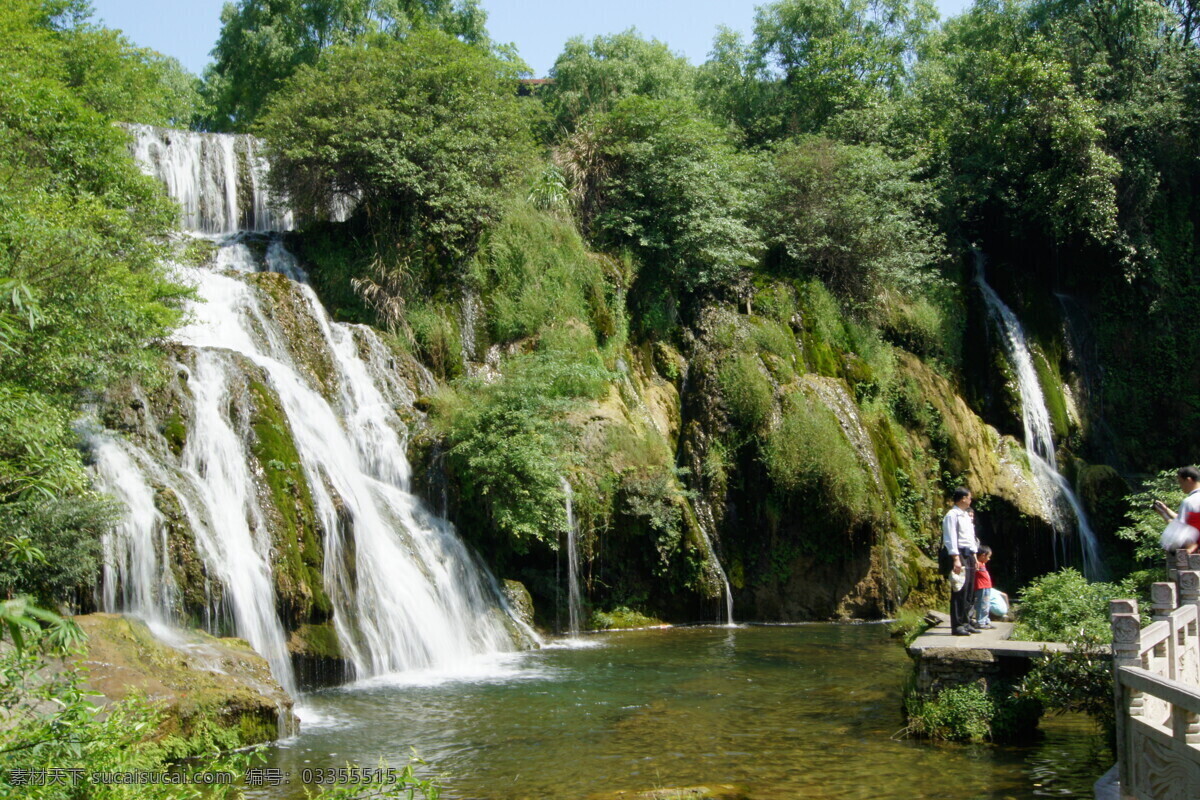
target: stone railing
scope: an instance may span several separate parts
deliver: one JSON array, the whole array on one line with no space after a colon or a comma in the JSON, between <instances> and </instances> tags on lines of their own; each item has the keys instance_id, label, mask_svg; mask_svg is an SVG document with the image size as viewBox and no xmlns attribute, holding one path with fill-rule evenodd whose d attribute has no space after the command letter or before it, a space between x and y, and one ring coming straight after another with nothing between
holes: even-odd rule
<instances>
[{"instance_id":1,"label":"stone railing","mask_svg":"<svg viewBox=\"0 0 1200 800\"><path fill-rule=\"evenodd\" d=\"M1188 556L1181 550L1171 571L1172 581L1152 584L1151 623L1142 629L1136 600L1113 600L1110 604L1113 643L1117 754L1121 800L1196 800L1200 795L1200 588L1200 556Z\"/></svg>"}]
</instances>

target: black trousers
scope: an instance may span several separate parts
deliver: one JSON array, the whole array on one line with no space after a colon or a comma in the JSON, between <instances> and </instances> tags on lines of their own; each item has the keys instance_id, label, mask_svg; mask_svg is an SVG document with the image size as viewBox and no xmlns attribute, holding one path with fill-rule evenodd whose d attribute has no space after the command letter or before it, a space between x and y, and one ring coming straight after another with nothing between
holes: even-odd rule
<instances>
[{"instance_id":1,"label":"black trousers","mask_svg":"<svg viewBox=\"0 0 1200 800\"><path fill-rule=\"evenodd\" d=\"M970 624L970 615L975 599L975 591L974 587L976 568L975 555L965 548L960 550L959 554L965 580L962 589L956 592L952 592L950 598L950 624L952 631ZM943 548L939 553L943 573L949 581L953 566L953 560Z\"/></svg>"}]
</instances>

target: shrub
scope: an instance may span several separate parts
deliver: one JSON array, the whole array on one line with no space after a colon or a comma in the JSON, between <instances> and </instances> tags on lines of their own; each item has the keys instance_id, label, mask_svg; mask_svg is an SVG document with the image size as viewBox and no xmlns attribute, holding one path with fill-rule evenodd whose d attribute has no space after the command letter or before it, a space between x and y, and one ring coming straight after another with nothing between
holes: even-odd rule
<instances>
[{"instance_id":1,"label":"shrub","mask_svg":"<svg viewBox=\"0 0 1200 800\"><path fill-rule=\"evenodd\" d=\"M1069 650L1065 652L1046 652L1042 659L1036 660L1023 682L1022 691L1037 699L1053 714L1084 713L1091 717L1102 729L1111 734L1115 727L1115 716L1111 649L1108 645L1109 638L1084 633L1071 640Z\"/></svg>"},{"instance_id":2,"label":"shrub","mask_svg":"<svg viewBox=\"0 0 1200 800\"><path fill-rule=\"evenodd\" d=\"M597 399L607 390L609 374L604 368L592 342L591 357L580 357L577 342L570 350L548 348L510 360L501 379L489 385L475 379L459 382L460 391L439 398L435 406L435 419L451 440L446 463L459 479L464 504L476 504L517 553L525 552L533 541L551 541L567 527L560 481L570 463L573 433L564 416L583 399ZM547 338L547 345L570 340L570 336Z\"/></svg>"},{"instance_id":3,"label":"shrub","mask_svg":"<svg viewBox=\"0 0 1200 800\"><path fill-rule=\"evenodd\" d=\"M767 425L774 406L774 390L761 364L759 357L753 354L740 354L722 366L719 372L719 379L723 395L733 420L751 432L758 432Z\"/></svg>"},{"instance_id":4,"label":"shrub","mask_svg":"<svg viewBox=\"0 0 1200 800\"><path fill-rule=\"evenodd\" d=\"M590 254L572 224L526 205L512 205L495 228L488 233L473 266L474 275L486 297L490 332L494 341L505 342L535 335L545 326L574 319L589 325L601 335L610 336L614 332L601 261Z\"/></svg>"},{"instance_id":5,"label":"shrub","mask_svg":"<svg viewBox=\"0 0 1200 800\"><path fill-rule=\"evenodd\" d=\"M0 594L29 593L43 606L52 607L68 599L74 591L89 592L94 585L100 559L100 538L117 519L116 508L113 503L85 496L54 501L30 501L0 505L0 528L7 542L23 538L42 555L39 559L13 559L7 551L0 558Z\"/></svg>"},{"instance_id":6,"label":"shrub","mask_svg":"<svg viewBox=\"0 0 1200 800\"><path fill-rule=\"evenodd\" d=\"M972 684L945 688L932 698L923 698L911 693L906 700L906 709L908 717L907 733L915 737L955 741L982 742L988 740L991 735L990 725L996 710L993 700L980 684Z\"/></svg>"},{"instance_id":7,"label":"shrub","mask_svg":"<svg viewBox=\"0 0 1200 800\"><path fill-rule=\"evenodd\" d=\"M1175 469L1161 472L1143 483L1139 490L1128 495L1125 500L1127 508L1126 515L1127 524L1115 533L1118 537L1135 543L1135 557L1148 566L1161 566L1165 555L1160 544L1160 537L1165 526L1163 518L1150 507L1155 498L1161 500L1174 510L1184 497L1178 486Z\"/></svg>"},{"instance_id":8,"label":"shrub","mask_svg":"<svg viewBox=\"0 0 1200 800\"><path fill-rule=\"evenodd\" d=\"M1083 575L1070 567L1035 579L1017 594L1017 621L1012 638L1035 641L1071 641L1081 636L1110 643L1111 637L1108 603L1112 598L1136 596L1136 588L1130 580L1117 585L1099 582L1089 583Z\"/></svg>"}]
</instances>

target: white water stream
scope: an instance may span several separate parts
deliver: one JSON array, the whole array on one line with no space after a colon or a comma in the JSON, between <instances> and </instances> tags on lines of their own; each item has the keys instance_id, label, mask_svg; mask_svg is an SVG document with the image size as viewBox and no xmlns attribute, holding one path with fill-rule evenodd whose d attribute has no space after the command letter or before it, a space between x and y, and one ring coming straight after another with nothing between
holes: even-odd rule
<instances>
[{"instance_id":1,"label":"white water stream","mask_svg":"<svg viewBox=\"0 0 1200 800\"><path fill-rule=\"evenodd\" d=\"M579 553L578 532L573 507L573 492L569 482L564 476L559 479L565 496L567 523L568 588L568 602L569 632L575 634L581 630L582 612L582 599L579 581Z\"/></svg>"},{"instance_id":2,"label":"white water stream","mask_svg":"<svg viewBox=\"0 0 1200 800\"><path fill-rule=\"evenodd\" d=\"M977 253L976 279L990 314L997 321L1002 332L1005 351L1016 374L1021 403L1025 445L1036 482L1042 492L1056 533L1066 533L1072 526L1072 521L1065 512L1069 510L1078 536L1084 572L1090 579L1100 579L1103 571L1097 540L1080 501L1065 477L1059 473L1050 417L1023 327L1014 313L985 281L983 256Z\"/></svg>"},{"instance_id":3,"label":"white water stream","mask_svg":"<svg viewBox=\"0 0 1200 800\"><path fill-rule=\"evenodd\" d=\"M104 543L106 559L101 597L105 610L130 612L157 624L182 622L165 516L154 498L167 489L178 499L212 587L206 624L215 631L227 622L270 662L274 676L292 694L296 690L283 622L276 601L275 555L268 516L259 503L260 466L251 452L246 407L254 401L246 386L259 382L277 397L307 480L324 547L324 580L342 650L361 677L416 670L460 669L465 660L514 648L512 629L536 642L536 634L510 615L498 587L446 521L433 515L411 491L404 426L395 409L411 407L413 396L391 370L392 354L371 329L331 322L291 254L277 235L267 238L265 258L260 264L239 225L261 231L290 228L291 215L276 211L264 192L265 178L253 139L133 127L138 160L182 205L184 226L200 234L222 233L214 271L180 267L180 277L198 290L189 321L173 338L188 349L181 365L192 404L186 443L177 458L163 447L144 446L105 432L95 439L95 468L99 485L126 505L126 516ZM285 308L280 307L278 283L270 291L239 275L265 269L287 275ZM300 327L320 334L298 346L284 320L291 313Z\"/></svg>"}]
</instances>

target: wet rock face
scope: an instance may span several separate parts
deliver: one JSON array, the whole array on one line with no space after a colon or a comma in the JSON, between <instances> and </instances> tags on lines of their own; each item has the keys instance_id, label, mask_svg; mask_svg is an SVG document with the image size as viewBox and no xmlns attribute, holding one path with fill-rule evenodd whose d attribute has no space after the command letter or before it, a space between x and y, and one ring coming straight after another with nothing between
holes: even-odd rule
<instances>
[{"instance_id":1,"label":"wet rock face","mask_svg":"<svg viewBox=\"0 0 1200 800\"><path fill-rule=\"evenodd\" d=\"M119 615L93 614L75 618L88 637L87 652L75 662L88 670L87 686L101 695L100 704L118 701L136 692L152 702L163 702L167 713L160 734L187 736L204 724L213 723L240 731L243 745L270 741L290 734L298 724L292 709L293 701L272 677L269 664L241 639L220 639L196 632L179 632L174 648L155 638L143 622Z\"/></svg>"},{"instance_id":2,"label":"wet rock face","mask_svg":"<svg viewBox=\"0 0 1200 800\"><path fill-rule=\"evenodd\" d=\"M534 606L532 598L527 588L519 580L505 579L502 583L502 589L506 598L512 609L519 619L531 628L534 624Z\"/></svg>"}]
</instances>

